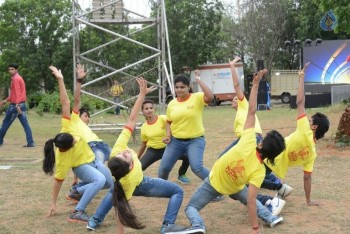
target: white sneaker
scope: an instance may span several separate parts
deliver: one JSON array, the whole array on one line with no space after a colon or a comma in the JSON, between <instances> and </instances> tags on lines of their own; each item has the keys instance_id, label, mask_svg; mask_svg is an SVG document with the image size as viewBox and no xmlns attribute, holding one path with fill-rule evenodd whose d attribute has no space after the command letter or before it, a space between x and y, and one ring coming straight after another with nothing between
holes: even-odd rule
<instances>
[{"instance_id":1,"label":"white sneaker","mask_svg":"<svg viewBox=\"0 0 350 234\"><path fill-rule=\"evenodd\" d=\"M181 231L181 230L178 231L164 232L164 234L205 234L206 231L204 226L200 226L202 227L191 227Z\"/></svg>"},{"instance_id":2,"label":"white sneaker","mask_svg":"<svg viewBox=\"0 0 350 234\"><path fill-rule=\"evenodd\" d=\"M272 229L276 224L277 224L281 223L283 220L283 218L281 217L275 217L275 219L269 224Z\"/></svg>"},{"instance_id":3,"label":"white sneaker","mask_svg":"<svg viewBox=\"0 0 350 234\"><path fill-rule=\"evenodd\" d=\"M286 202L278 197L277 196L273 198L270 203L272 207L272 213L274 216L278 216L282 210Z\"/></svg>"},{"instance_id":4,"label":"white sneaker","mask_svg":"<svg viewBox=\"0 0 350 234\"><path fill-rule=\"evenodd\" d=\"M161 228L161 234L180 234L185 233L182 231L186 230L186 228L176 224L166 224L168 225L163 225Z\"/></svg>"},{"instance_id":5,"label":"white sneaker","mask_svg":"<svg viewBox=\"0 0 350 234\"><path fill-rule=\"evenodd\" d=\"M281 189L278 190L278 194L281 198L285 198L291 194L293 190L294 189L286 184L283 184Z\"/></svg>"}]
</instances>

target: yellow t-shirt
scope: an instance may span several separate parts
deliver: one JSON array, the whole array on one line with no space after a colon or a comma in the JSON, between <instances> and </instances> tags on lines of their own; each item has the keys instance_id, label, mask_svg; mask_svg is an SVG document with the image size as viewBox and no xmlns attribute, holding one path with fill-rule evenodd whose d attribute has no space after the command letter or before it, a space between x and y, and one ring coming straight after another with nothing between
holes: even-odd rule
<instances>
[{"instance_id":1,"label":"yellow t-shirt","mask_svg":"<svg viewBox=\"0 0 350 234\"><path fill-rule=\"evenodd\" d=\"M121 85L113 85L111 88L111 92L113 96L119 96L123 93L123 89Z\"/></svg>"},{"instance_id":2,"label":"yellow t-shirt","mask_svg":"<svg viewBox=\"0 0 350 234\"><path fill-rule=\"evenodd\" d=\"M55 173L55 178L58 180L64 180L69 172L72 168L78 167L84 164L91 163L95 159L95 155L87 143L75 128L73 123L70 119L62 118L61 122L62 124L61 133L65 132L72 134L76 142L71 149L65 152L60 152L58 148L56 148L55 153L55 162L56 166Z\"/></svg>"},{"instance_id":3,"label":"yellow t-shirt","mask_svg":"<svg viewBox=\"0 0 350 234\"><path fill-rule=\"evenodd\" d=\"M163 139L166 135L166 116L164 115L158 115L156 121L152 123L144 122L141 127L141 138L142 142L146 143L146 146L149 147L156 149L161 149L166 147L166 145L163 141Z\"/></svg>"},{"instance_id":4,"label":"yellow t-shirt","mask_svg":"<svg viewBox=\"0 0 350 234\"><path fill-rule=\"evenodd\" d=\"M235 134L238 138L240 137L243 131L244 125L246 121L248 112L249 104L246 98L244 96L243 100L239 100L238 98L238 105L237 112L235 118L233 130ZM255 133L257 133L262 134L262 130L257 116L255 114Z\"/></svg>"},{"instance_id":5,"label":"yellow t-shirt","mask_svg":"<svg viewBox=\"0 0 350 234\"><path fill-rule=\"evenodd\" d=\"M243 131L239 142L215 162L209 176L210 183L216 191L224 195L228 195L236 193L243 189L246 184L252 184L260 189L261 185L265 176L265 168L262 160L256 150L256 137L254 128L250 128Z\"/></svg>"},{"instance_id":6,"label":"yellow t-shirt","mask_svg":"<svg viewBox=\"0 0 350 234\"><path fill-rule=\"evenodd\" d=\"M79 135L83 137L86 142L97 141L103 141L90 129L91 128L87 125L80 119L79 114L80 113L75 113L73 110L71 114L71 119L74 124L76 125L76 128L79 133Z\"/></svg>"},{"instance_id":7,"label":"yellow t-shirt","mask_svg":"<svg viewBox=\"0 0 350 234\"><path fill-rule=\"evenodd\" d=\"M315 143L313 135L313 132L310 127L309 121L305 114L298 118L297 123L297 127L296 131L291 134L287 137L285 137L286 149L280 155L275 158L275 165L273 166L270 164L265 162L272 171L279 177L283 179L287 175L288 167L297 166L303 166L304 172L308 173L312 173L315 160L317 156Z\"/></svg>"},{"instance_id":8,"label":"yellow t-shirt","mask_svg":"<svg viewBox=\"0 0 350 234\"><path fill-rule=\"evenodd\" d=\"M168 105L167 110L167 121L171 122L170 126L172 135L176 138L195 138L204 135L204 128L202 119L204 106L208 105L204 102L204 93L191 93L188 99L181 101L177 99L172 100Z\"/></svg>"},{"instance_id":9,"label":"yellow t-shirt","mask_svg":"<svg viewBox=\"0 0 350 234\"><path fill-rule=\"evenodd\" d=\"M141 163L138 158L137 154L134 150L130 149L127 145L131 136L132 132L129 128L124 128L113 147L110 157L114 157L117 154L127 149L131 151L133 159L133 163L134 165L131 171L126 175L120 179L120 183L121 183L125 193L127 200L130 200L136 187L137 186L141 183L143 179L143 175Z\"/></svg>"}]
</instances>

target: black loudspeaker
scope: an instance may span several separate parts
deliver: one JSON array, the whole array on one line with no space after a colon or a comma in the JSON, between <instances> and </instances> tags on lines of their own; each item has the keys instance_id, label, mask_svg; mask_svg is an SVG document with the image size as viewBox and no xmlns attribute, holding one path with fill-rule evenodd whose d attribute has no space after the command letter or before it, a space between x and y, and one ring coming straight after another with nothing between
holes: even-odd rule
<instances>
[{"instance_id":1,"label":"black loudspeaker","mask_svg":"<svg viewBox=\"0 0 350 234\"><path fill-rule=\"evenodd\" d=\"M253 75L251 74L246 76L245 75L244 84L244 88L245 88L244 92L247 98L248 101L250 93L250 92L252 85Z\"/></svg>"},{"instance_id":2,"label":"black loudspeaker","mask_svg":"<svg viewBox=\"0 0 350 234\"><path fill-rule=\"evenodd\" d=\"M261 104L267 104L267 93L258 93L257 99L257 103L258 105Z\"/></svg>"},{"instance_id":3,"label":"black loudspeaker","mask_svg":"<svg viewBox=\"0 0 350 234\"><path fill-rule=\"evenodd\" d=\"M323 93L325 94L306 95L305 96L305 108L312 108L321 107L329 105L331 105L331 93ZM290 107L291 109L295 109L297 108L296 101L296 96L291 96L290 99Z\"/></svg>"},{"instance_id":4,"label":"black loudspeaker","mask_svg":"<svg viewBox=\"0 0 350 234\"><path fill-rule=\"evenodd\" d=\"M266 93L268 92L267 87L267 86L266 82L267 84L266 80L261 80L259 84L258 93Z\"/></svg>"},{"instance_id":5,"label":"black loudspeaker","mask_svg":"<svg viewBox=\"0 0 350 234\"><path fill-rule=\"evenodd\" d=\"M257 65L256 63L257 67L257 71L265 69L264 68L264 61L262 60L257 60Z\"/></svg>"},{"instance_id":6,"label":"black loudspeaker","mask_svg":"<svg viewBox=\"0 0 350 234\"><path fill-rule=\"evenodd\" d=\"M261 80L259 84L257 100L257 104L259 105L260 104L267 104L267 98L268 92L267 87L266 80Z\"/></svg>"},{"instance_id":7,"label":"black loudspeaker","mask_svg":"<svg viewBox=\"0 0 350 234\"><path fill-rule=\"evenodd\" d=\"M257 60L256 64L257 66L257 72L264 69L265 68L264 65L264 61L262 60ZM263 78L262 76L262 80L265 80L266 81L265 75ZM261 86L261 83L260 84Z\"/></svg>"},{"instance_id":8,"label":"black loudspeaker","mask_svg":"<svg viewBox=\"0 0 350 234\"><path fill-rule=\"evenodd\" d=\"M296 96L290 96L290 108L292 109L296 109L297 108L296 101Z\"/></svg>"}]
</instances>

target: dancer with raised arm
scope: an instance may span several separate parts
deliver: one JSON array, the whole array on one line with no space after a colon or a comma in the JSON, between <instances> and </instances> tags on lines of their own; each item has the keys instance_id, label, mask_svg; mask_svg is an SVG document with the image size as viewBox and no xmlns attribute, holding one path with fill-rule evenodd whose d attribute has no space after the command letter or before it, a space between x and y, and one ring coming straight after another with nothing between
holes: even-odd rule
<instances>
[{"instance_id":1,"label":"dancer with raised arm","mask_svg":"<svg viewBox=\"0 0 350 234\"><path fill-rule=\"evenodd\" d=\"M103 163L108 160L111 152L111 148L105 143L92 131L88 125L90 114L86 109L80 108L81 98L81 86L87 74L87 73L83 64L77 64L76 71L77 76L75 89L74 94L74 103L71 115L72 124L73 122L76 126L76 129L83 138L88 144L95 155L96 159L99 159ZM79 187L82 187L86 184L83 182L78 183L78 179L75 175L72 188L67 192L66 198L74 203L78 203L83 195L83 190ZM104 174L109 185L113 185L113 180L107 167L104 169Z\"/></svg>"},{"instance_id":2,"label":"dancer with raised arm","mask_svg":"<svg viewBox=\"0 0 350 234\"><path fill-rule=\"evenodd\" d=\"M240 141L215 162L209 176L195 192L191 197L185 211L191 225L191 228L179 233L205 233L206 230L204 221L199 214L199 211L203 209L212 199L220 195L228 195L233 199L238 200L242 203L248 206L248 216L254 233L259 233L259 227L257 217L259 217L270 226L272 227L281 222L283 218L272 215L270 211L258 201L256 199L258 191L265 175L265 168L263 162L264 158L273 164L276 156L285 149L283 137L278 132L273 130L267 133L264 139L258 144L256 143L255 126L255 116L257 105L257 95L259 83L262 77L268 71L265 69L260 71L254 76L253 85L251 90L247 115ZM249 184L248 188L245 184Z\"/></svg>"},{"instance_id":3,"label":"dancer with raised arm","mask_svg":"<svg viewBox=\"0 0 350 234\"><path fill-rule=\"evenodd\" d=\"M201 88L203 92L192 93L191 90L189 78L182 74L176 76L174 81L176 97L168 105L166 114L167 118L166 133L166 137L164 141L167 145L158 170L158 177L165 179L168 179L169 175L177 160L185 154L187 154L192 172L203 181L209 174L209 170L203 164L204 151L206 143L204 134L203 117L203 111L205 106L213 100L213 94L209 87L200 79L200 74L199 70L195 70L195 81ZM224 198L220 196L212 200L215 201L219 201Z\"/></svg>"},{"instance_id":4,"label":"dancer with raised arm","mask_svg":"<svg viewBox=\"0 0 350 234\"><path fill-rule=\"evenodd\" d=\"M158 178L152 178L143 175L142 168L136 152L128 147L128 143L134 128L135 128L139 111L146 94L156 89L154 86L147 88L147 82L142 78L137 79L140 90L139 94L124 128L113 147L110 159L108 163L112 175L115 179L114 188L111 188L100 204L95 213L88 222L87 229L94 230L100 226L108 212L114 207L117 219L117 234L124 234L124 227L129 227L135 229L142 229L146 227L138 221L137 217L134 213L129 204L129 200L134 196L154 197L165 198L170 198L168 204L160 230L161 234L185 229L175 224L175 223L183 198L183 190L178 184Z\"/></svg>"},{"instance_id":5,"label":"dancer with raised arm","mask_svg":"<svg viewBox=\"0 0 350 234\"><path fill-rule=\"evenodd\" d=\"M274 165L266 161L266 165L280 178L284 179L288 171L289 167L300 166L303 168L304 174L303 178L306 204L310 206L318 206L319 204L311 200L311 196L312 174L315 161L317 157L316 148L316 144L317 140L322 139L329 128L330 123L327 116L318 112L313 115L308 119L306 115L305 106L304 75L309 63L306 63L304 67L299 72L299 83L296 102L297 106L297 127L295 131L285 138L286 146L286 150L281 153L276 159Z\"/></svg>"},{"instance_id":6,"label":"dancer with raised arm","mask_svg":"<svg viewBox=\"0 0 350 234\"><path fill-rule=\"evenodd\" d=\"M247 115L249 104L241 89L237 72L235 66L242 59L239 57L235 57L230 63L232 78L236 95L232 101L232 107L237 111L235 116L234 125L233 131L237 137L220 155L219 158L239 142L241 134L242 134ZM260 188L265 188L271 190L277 191L279 196L271 197L267 197L258 195L258 198L262 204L267 205L271 210L274 215L278 215L281 211L286 202L280 198L286 198L294 189L288 185L283 183L272 173L270 169L266 165L266 175L262 184ZM262 129L257 115L255 115L255 128L256 139L257 145L263 138L262 133Z\"/></svg>"},{"instance_id":7,"label":"dancer with raised arm","mask_svg":"<svg viewBox=\"0 0 350 234\"><path fill-rule=\"evenodd\" d=\"M43 169L46 174L51 175L55 175L52 191L51 204L47 217L50 217L56 213L56 206L58 195L64 180L72 168L74 173L85 185L79 188L79 193L83 194L80 200L73 211L69 215L68 221L75 222L87 222L90 218L84 210L89 203L101 189L111 187L113 181L105 178L111 175L108 170L99 159L97 159L77 127L76 120L71 118L70 109L70 103L64 82L63 76L60 70L53 66L49 66L52 73L58 81L60 97L60 102L62 107L61 132L54 137L46 142L44 148L44 154Z\"/></svg>"}]
</instances>

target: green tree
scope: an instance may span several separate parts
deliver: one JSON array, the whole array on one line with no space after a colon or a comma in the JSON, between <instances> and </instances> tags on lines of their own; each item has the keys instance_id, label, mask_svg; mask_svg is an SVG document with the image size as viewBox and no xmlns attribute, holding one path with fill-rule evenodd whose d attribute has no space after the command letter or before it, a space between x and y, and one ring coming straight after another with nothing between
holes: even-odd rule
<instances>
[{"instance_id":1,"label":"green tree","mask_svg":"<svg viewBox=\"0 0 350 234\"><path fill-rule=\"evenodd\" d=\"M181 72L182 68L186 66L193 68L209 61L216 61L215 54L219 48L218 45L220 45L222 40L220 34L221 30L222 4L219 0L170 0L166 1L165 0L171 52L174 73L177 73Z\"/></svg>"},{"instance_id":2,"label":"green tree","mask_svg":"<svg viewBox=\"0 0 350 234\"><path fill-rule=\"evenodd\" d=\"M281 69L298 69L301 49L307 39L315 40L317 38L324 40L332 40L349 38L349 34L346 29L348 25L347 18L349 5L344 1L336 1L322 0L321 3L317 0L256 0L241 0L239 5L232 3L225 7L226 11L222 21L225 44L229 53L234 53L247 58L251 57L254 62L258 59L264 59L266 67ZM324 14L332 8L338 18L339 24L335 31L323 31L320 25L320 21ZM292 46L286 47L283 42L288 41L300 40L300 46ZM231 41L227 38L231 37ZM245 62L249 62L248 58Z\"/></svg>"},{"instance_id":3,"label":"green tree","mask_svg":"<svg viewBox=\"0 0 350 234\"><path fill-rule=\"evenodd\" d=\"M323 40L334 40L347 38L350 36L344 31L342 31L337 27L335 31L324 31L320 26L320 21L326 12L332 9L338 9L338 4L341 2L327 1L322 1L328 3L323 5L317 0L304 1L302 0L292 0L292 7L287 12L287 17L286 32L283 39L293 41L295 38L301 41L301 47L305 46L305 40L308 39L315 40L320 37ZM300 47L288 47L290 48L284 48L278 55L278 59L275 63L275 67L283 69L299 69L299 51ZM336 13L339 23L343 16L344 12L338 10Z\"/></svg>"},{"instance_id":4,"label":"green tree","mask_svg":"<svg viewBox=\"0 0 350 234\"><path fill-rule=\"evenodd\" d=\"M222 21L224 38L227 50L231 55L231 59L234 55L238 55L243 58L246 73L254 72L254 65L258 59L264 60L264 66L270 68L286 63L288 59L286 52L283 47L283 43L288 33L288 29L294 21L289 19L293 17L293 0L253 0L242 0L225 6L226 11Z\"/></svg>"},{"instance_id":5,"label":"green tree","mask_svg":"<svg viewBox=\"0 0 350 234\"><path fill-rule=\"evenodd\" d=\"M105 32L101 30L91 27L86 27L80 31L80 52L83 53L104 44L109 43L109 45L101 48L83 56L91 60L102 64L102 66L94 64L89 64L90 72L88 79L93 79L112 71L107 68L103 67L103 65L117 69L121 68L134 63L151 55L155 52L141 46ZM133 33L140 28L129 28L128 26L119 24L103 24L102 27L109 30L130 38L150 46L157 47L156 34L156 27L150 28L140 32ZM154 59L127 69L125 72L134 76L137 76L157 66L156 61L158 60ZM156 82L157 77L156 73L152 74L146 73L145 76L149 81ZM121 73L110 78L114 79L116 77L120 80L126 79L125 75ZM83 58L82 62L85 62Z\"/></svg>"},{"instance_id":6,"label":"green tree","mask_svg":"<svg viewBox=\"0 0 350 234\"><path fill-rule=\"evenodd\" d=\"M238 31L240 26L236 20L232 18L232 11L225 11L221 21L222 29L220 33L221 41L222 41L218 46L218 50L214 51L215 62L220 63L226 63L236 55L238 55L244 58L244 52L241 46L242 44L242 34Z\"/></svg>"},{"instance_id":7,"label":"green tree","mask_svg":"<svg viewBox=\"0 0 350 234\"><path fill-rule=\"evenodd\" d=\"M316 2L319 2L320 9L322 12L324 14L330 10L333 10L334 13L337 18L338 22L338 24L336 28L335 29L335 33L338 34L341 39L349 38L350 34L350 20L349 22L350 16L350 6L349 1L345 0L323 0L319 1Z\"/></svg>"},{"instance_id":8,"label":"green tree","mask_svg":"<svg viewBox=\"0 0 350 234\"><path fill-rule=\"evenodd\" d=\"M7 64L11 62L17 62L20 66L20 73L25 79L28 92L39 90L52 90L54 84L48 70L48 66L53 63L61 61L66 61L68 54L66 53L71 45L67 44L67 40L71 27L71 0L15 0L7 0L0 7L0 65L3 71L0 81L9 80L5 74ZM63 65L65 62L59 62ZM71 51L69 54L71 58Z\"/></svg>"},{"instance_id":9,"label":"green tree","mask_svg":"<svg viewBox=\"0 0 350 234\"><path fill-rule=\"evenodd\" d=\"M344 38L344 32L336 31L338 30L332 31L324 31L320 26L320 21L324 15L330 8L326 12L319 1L315 0L309 1L304 1L300 0L296 1L295 8L292 15L291 24L289 32L293 30L296 37L303 41L307 39L315 40L316 38L320 38L323 40L334 40Z\"/></svg>"}]
</instances>

